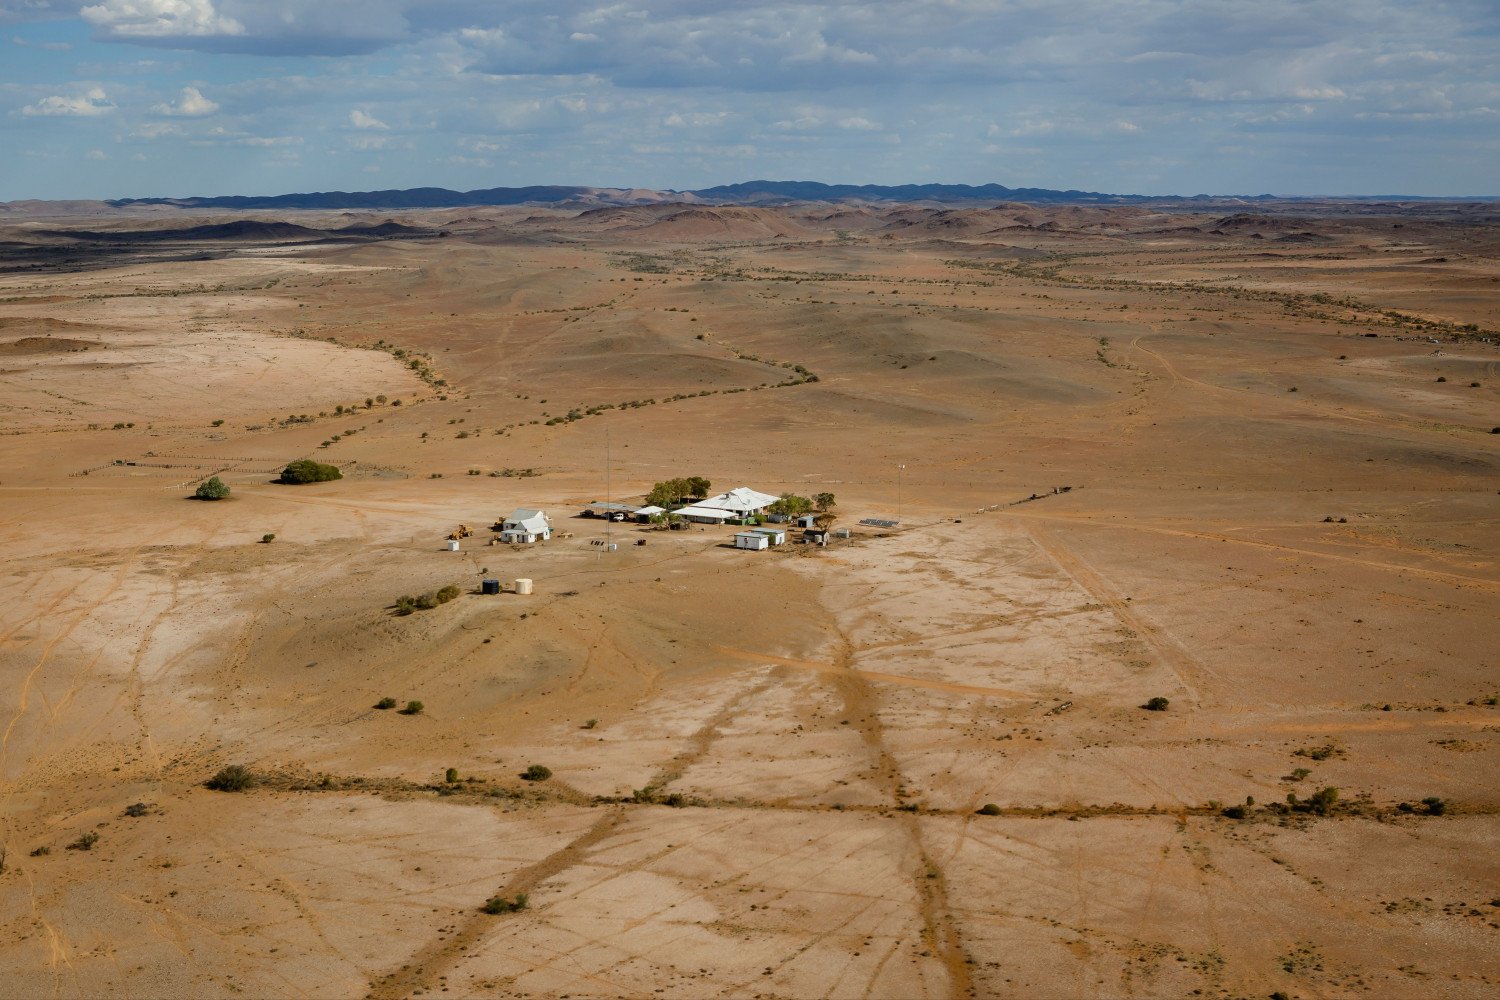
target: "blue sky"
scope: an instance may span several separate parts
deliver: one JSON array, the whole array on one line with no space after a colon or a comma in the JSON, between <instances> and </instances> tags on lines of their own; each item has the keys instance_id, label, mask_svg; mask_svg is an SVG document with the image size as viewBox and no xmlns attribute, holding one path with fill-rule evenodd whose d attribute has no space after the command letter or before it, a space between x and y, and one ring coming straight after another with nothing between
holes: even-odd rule
<instances>
[{"instance_id":1,"label":"blue sky","mask_svg":"<svg viewBox=\"0 0 1500 1000\"><path fill-rule=\"evenodd\" d=\"M862 3L741 0L517 0L0 0L0 200L272 193L438 186L460 189L546 183L688 188L759 178L865 183L956 182L1152 193L1500 195L1500 0L868 0Z\"/></svg>"}]
</instances>

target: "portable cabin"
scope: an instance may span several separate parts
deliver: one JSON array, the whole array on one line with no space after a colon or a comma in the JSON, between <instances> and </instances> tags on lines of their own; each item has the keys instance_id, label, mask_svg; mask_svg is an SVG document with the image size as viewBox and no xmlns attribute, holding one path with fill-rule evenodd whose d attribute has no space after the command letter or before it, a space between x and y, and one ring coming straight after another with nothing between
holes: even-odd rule
<instances>
[{"instance_id":1,"label":"portable cabin","mask_svg":"<svg viewBox=\"0 0 1500 1000\"><path fill-rule=\"evenodd\" d=\"M636 520L641 523L649 523L652 517L661 514L667 513L666 509L653 505L649 505L635 510L633 513Z\"/></svg>"},{"instance_id":2,"label":"portable cabin","mask_svg":"<svg viewBox=\"0 0 1500 1000\"><path fill-rule=\"evenodd\" d=\"M764 535L772 546L784 544L786 540L787 534L785 529L777 527L760 527L751 530L754 533Z\"/></svg>"},{"instance_id":3,"label":"portable cabin","mask_svg":"<svg viewBox=\"0 0 1500 1000\"><path fill-rule=\"evenodd\" d=\"M805 529L816 528L816 515L806 514L808 515L800 515L793 519L796 526Z\"/></svg>"},{"instance_id":4,"label":"portable cabin","mask_svg":"<svg viewBox=\"0 0 1500 1000\"><path fill-rule=\"evenodd\" d=\"M770 540L765 534L755 531L747 531L734 534L735 548L754 550L764 550L770 546Z\"/></svg>"}]
</instances>

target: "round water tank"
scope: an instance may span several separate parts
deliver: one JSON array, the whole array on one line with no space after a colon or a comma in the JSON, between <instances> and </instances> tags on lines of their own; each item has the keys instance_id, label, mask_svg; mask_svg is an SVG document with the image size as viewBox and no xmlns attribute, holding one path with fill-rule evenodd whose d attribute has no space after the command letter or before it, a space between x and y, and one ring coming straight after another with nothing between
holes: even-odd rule
<instances>
[{"instance_id":1,"label":"round water tank","mask_svg":"<svg viewBox=\"0 0 1500 1000\"><path fill-rule=\"evenodd\" d=\"M533 580L525 578L519 578L515 580L515 592L519 595L530 595L533 591Z\"/></svg>"}]
</instances>

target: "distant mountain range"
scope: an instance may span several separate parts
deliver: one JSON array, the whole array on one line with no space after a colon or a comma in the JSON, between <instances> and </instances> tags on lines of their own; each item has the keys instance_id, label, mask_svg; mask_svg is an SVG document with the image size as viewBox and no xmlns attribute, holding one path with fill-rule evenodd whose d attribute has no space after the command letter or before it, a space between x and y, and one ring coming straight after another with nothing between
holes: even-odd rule
<instances>
[{"instance_id":1,"label":"distant mountain range","mask_svg":"<svg viewBox=\"0 0 1500 1000\"><path fill-rule=\"evenodd\" d=\"M1039 188L1011 188L996 184L832 185L808 181L770 181L760 180L689 191L563 186L499 187L462 192L433 187L365 192L325 192L276 195L121 199L107 202L112 206L156 205L189 208L244 209L396 209L567 203L597 205L626 205L681 201L709 204L773 204L802 201L934 202L999 201L1050 203L1123 204L1190 200L1173 197L1167 198ZM1271 199L1268 194L1236 201Z\"/></svg>"}]
</instances>

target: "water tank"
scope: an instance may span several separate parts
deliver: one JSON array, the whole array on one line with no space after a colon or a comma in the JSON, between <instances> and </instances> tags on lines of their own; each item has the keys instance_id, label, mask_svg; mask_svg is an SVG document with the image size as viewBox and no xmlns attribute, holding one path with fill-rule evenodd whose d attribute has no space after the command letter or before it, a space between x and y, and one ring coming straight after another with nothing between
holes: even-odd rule
<instances>
[{"instance_id":1,"label":"water tank","mask_svg":"<svg viewBox=\"0 0 1500 1000\"><path fill-rule=\"evenodd\" d=\"M481 589L483 595L498 595L500 592L500 583L498 579L483 579Z\"/></svg>"},{"instance_id":2,"label":"water tank","mask_svg":"<svg viewBox=\"0 0 1500 1000\"><path fill-rule=\"evenodd\" d=\"M449 539L447 542L447 550L451 552L457 552L460 548L460 542L456 539Z\"/></svg>"},{"instance_id":3,"label":"water tank","mask_svg":"<svg viewBox=\"0 0 1500 1000\"><path fill-rule=\"evenodd\" d=\"M533 580L526 578L519 578L515 580L515 593L519 595L530 595L533 591Z\"/></svg>"}]
</instances>

